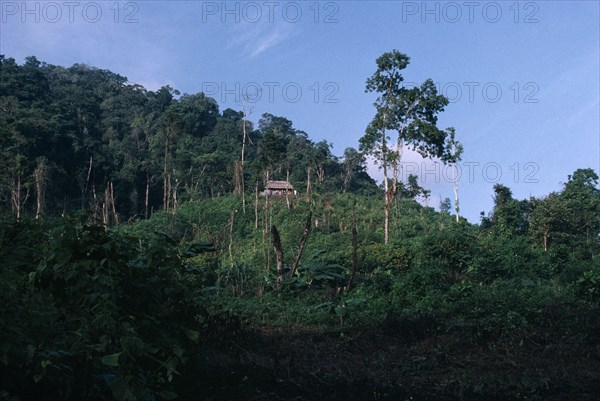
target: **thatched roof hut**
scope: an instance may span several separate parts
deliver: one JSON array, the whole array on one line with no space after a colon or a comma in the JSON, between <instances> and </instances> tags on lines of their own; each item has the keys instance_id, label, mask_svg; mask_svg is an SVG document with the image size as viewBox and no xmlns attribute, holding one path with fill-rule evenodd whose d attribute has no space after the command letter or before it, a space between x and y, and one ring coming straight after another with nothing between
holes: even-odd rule
<instances>
[{"instance_id":1,"label":"thatched roof hut","mask_svg":"<svg viewBox=\"0 0 600 401\"><path fill-rule=\"evenodd\" d=\"M266 184L264 191L261 193L265 196L273 196L292 195L297 194L292 185L289 181L281 181L269 180Z\"/></svg>"}]
</instances>

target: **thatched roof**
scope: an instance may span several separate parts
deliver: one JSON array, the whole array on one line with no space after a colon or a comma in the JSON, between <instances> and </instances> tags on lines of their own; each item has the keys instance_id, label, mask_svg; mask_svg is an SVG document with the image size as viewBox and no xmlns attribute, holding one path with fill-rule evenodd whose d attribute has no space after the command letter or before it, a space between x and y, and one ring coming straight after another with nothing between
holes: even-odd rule
<instances>
[{"instance_id":1,"label":"thatched roof","mask_svg":"<svg viewBox=\"0 0 600 401\"><path fill-rule=\"evenodd\" d=\"M271 180L266 182L266 189L269 190L292 190L294 189L292 185L287 181L271 181Z\"/></svg>"}]
</instances>

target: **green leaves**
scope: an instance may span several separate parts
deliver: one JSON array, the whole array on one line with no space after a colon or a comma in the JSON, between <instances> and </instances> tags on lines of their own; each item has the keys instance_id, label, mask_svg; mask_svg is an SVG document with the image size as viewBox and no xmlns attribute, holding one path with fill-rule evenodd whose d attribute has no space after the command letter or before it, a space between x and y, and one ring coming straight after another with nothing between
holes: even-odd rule
<instances>
[{"instance_id":1,"label":"green leaves","mask_svg":"<svg viewBox=\"0 0 600 401\"><path fill-rule=\"evenodd\" d=\"M7 347L0 347L0 359L9 371L14 367L15 376L26 372L33 394L43 389L32 384L43 385L48 399L107 399L108 388L115 400L148 399L162 394L164 399L173 399L172 386L195 344L201 340L202 326L195 316L203 311L203 301L196 276L185 269L176 249L163 237L155 237L149 241L132 238L72 219L63 219L44 223L26 221L10 225L0 224L0 238L11 237L18 240L19 246L13 248L10 242L0 241L0 257L9 262L0 269L2 306L7 304L5 297L10 297L10 308L0 307L0 324Z\"/></svg>"},{"instance_id":2,"label":"green leaves","mask_svg":"<svg viewBox=\"0 0 600 401\"><path fill-rule=\"evenodd\" d=\"M119 356L121 355L121 351L117 353L105 356L101 358L102 363L108 366L115 367L119 366Z\"/></svg>"}]
</instances>

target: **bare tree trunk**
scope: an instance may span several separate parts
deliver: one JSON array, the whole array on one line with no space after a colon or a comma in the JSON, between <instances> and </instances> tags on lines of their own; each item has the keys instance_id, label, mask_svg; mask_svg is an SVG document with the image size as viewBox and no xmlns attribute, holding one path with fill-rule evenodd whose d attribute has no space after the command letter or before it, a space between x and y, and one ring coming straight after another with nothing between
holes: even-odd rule
<instances>
[{"instance_id":1,"label":"bare tree trunk","mask_svg":"<svg viewBox=\"0 0 600 401\"><path fill-rule=\"evenodd\" d=\"M16 191L17 192L13 191L14 196L13 197L13 202L15 206L17 220L20 220L21 214L21 175L19 174L17 175L16 184Z\"/></svg>"},{"instance_id":2,"label":"bare tree trunk","mask_svg":"<svg viewBox=\"0 0 600 401\"><path fill-rule=\"evenodd\" d=\"M88 189L91 177L91 174L93 166L93 156L90 156L90 158L87 175L86 182L82 195L82 210L84 209L85 201L87 197Z\"/></svg>"},{"instance_id":3,"label":"bare tree trunk","mask_svg":"<svg viewBox=\"0 0 600 401\"><path fill-rule=\"evenodd\" d=\"M280 237L279 233L275 225L271 225L271 237L276 259L276 265L277 277L276 288L278 291L281 287L284 277L284 267L283 254Z\"/></svg>"},{"instance_id":4,"label":"bare tree trunk","mask_svg":"<svg viewBox=\"0 0 600 401\"><path fill-rule=\"evenodd\" d=\"M243 169L241 162L236 160L235 162L234 160L234 194L238 195L242 195L243 191L242 186L243 177L242 179Z\"/></svg>"},{"instance_id":5,"label":"bare tree trunk","mask_svg":"<svg viewBox=\"0 0 600 401\"><path fill-rule=\"evenodd\" d=\"M113 220L115 224L119 224L119 219L118 215L116 211L115 201L114 194L114 190L113 183L114 182L110 181L110 197L112 209L113 216Z\"/></svg>"},{"instance_id":6,"label":"bare tree trunk","mask_svg":"<svg viewBox=\"0 0 600 401\"><path fill-rule=\"evenodd\" d=\"M229 244L228 248L231 265L233 268L233 257L232 253L233 239L233 232L235 215L237 211L236 209L233 209L231 213L230 221L229 226Z\"/></svg>"},{"instance_id":7,"label":"bare tree trunk","mask_svg":"<svg viewBox=\"0 0 600 401\"><path fill-rule=\"evenodd\" d=\"M458 190L457 169L455 164L453 164L453 183L455 202L455 206L456 222L458 223L460 219L460 214L459 201Z\"/></svg>"},{"instance_id":8,"label":"bare tree trunk","mask_svg":"<svg viewBox=\"0 0 600 401\"><path fill-rule=\"evenodd\" d=\"M295 273L298 266L308 237L312 224L312 212L309 212L303 233L301 239L296 255L295 259L292 265L289 273L289 277L292 277Z\"/></svg>"},{"instance_id":9,"label":"bare tree trunk","mask_svg":"<svg viewBox=\"0 0 600 401\"><path fill-rule=\"evenodd\" d=\"M119 218L116 210L114 198L114 190L112 181L108 181L104 193L104 202L102 206L102 222L106 229L108 229L108 227L111 223L111 214L112 216L112 223L119 224Z\"/></svg>"},{"instance_id":10,"label":"bare tree trunk","mask_svg":"<svg viewBox=\"0 0 600 401\"><path fill-rule=\"evenodd\" d=\"M166 204L166 209L167 211L171 209L171 204L172 194L171 196L172 190L172 183L171 185L172 175L169 173L168 172L167 180L166 197L167 195Z\"/></svg>"},{"instance_id":11,"label":"bare tree trunk","mask_svg":"<svg viewBox=\"0 0 600 401\"><path fill-rule=\"evenodd\" d=\"M170 139L171 135L170 132L170 128L167 128L167 132L166 134L164 150L163 171L163 208L166 212L169 208L170 188L170 176L168 167L169 155Z\"/></svg>"},{"instance_id":12,"label":"bare tree trunk","mask_svg":"<svg viewBox=\"0 0 600 401\"><path fill-rule=\"evenodd\" d=\"M312 167L308 165L307 170L307 193L306 191L307 198L307 202L310 200L311 184Z\"/></svg>"},{"instance_id":13,"label":"bare tree trunk","mask_svg":"<svg viewBox=\"0 0 600 401\"><path fill-rule=\"evenodd\" d=\"M384 243L388 245L389 239L389 223L390 207L389 196L386 191L386 196L384 208L385 217L384 228Z\"/></svg>"},{"instance_id":14,"label":"bare tree trunk","mask_svg":"<svg viewBox=\"0 0 600 401\"><path fill-rule=\"evenodd\" d=\"M47 169L44 161L40 160L34 172L34 177L36 196L36 219L40 219L43 213L45 202L45 194Z\"/></svg>"},{"instance_id":15,"label":"bare tree trunk","mask_svg":"<svg viewBox=\"0 0 600 401\"><path fill-rule=\"evenodd\" d=\"M270 248L266 244L266 238L268 231L268 225L269 203L269 197L265 195L265 201L264 205L263 218L262 240L263 244L262 248L265 261L265 267L267 272L271 271L270 270Z\"/></svg>"},{"instance_id":16,"label":"bare tree trunk","mask_svg":"<svg viewBox=\"0 0 600 401\"><path fill-rule=\"evenodd\" d=\"M244 94L244 99L242 103L242 130L243 136L241 154L241 175L242 183L241 181L242 197L243 212L245 216L246 211L245 206L245 185L244 176L245 158L245 154L246 142L249 141L252 145L252 142L247 132L247 118L252 112L252 107L247 114L247 104L249 100L247 94Z\"/></svg>"},{"instance_id":17,"label":"bare tree trunk","mask_svg":"<svg viewBox=\"0 0 600 401\"><path fill-rule=\"evenodd\" d=\"M178 178L175 178L175 186L172 191L173 207L173 213L177 213L176 212L178 205L178 199L177 195L178 191L178 187L180 183ZM175 176L175 172L174 170L174 174Z\"/></svg>"},{"instance_id":18,"label":"bare tree trunk","mask_svg":"<svg viewBox=\"0 0 600 401\"><path fill-rule=\"evenodd\" d=\"M146 181L145 200L145 219L148 219L149 215L149 193L150 179L148 173L146 173Z\"/></svg>"},{"instance_id":19,"label":"bare tree trunk","mask_svg":"<svg viewBox=\"0 0 600 401\"><path fill-rule=\"evenodd\" d=\"M246 119L246 112L244 107L243 110L243 117L242 121L243 125L242 127L243 131L243 137L241 155L241 183L242 205L243 210L244 216L246 212L245 203L245 186L244 173L245 153L245 149L247 136Z\"/></svg>"},{"instance_id":20,"label":"bare tree trunk","mask_svg":"<svg viewBox=\"0 0 600 401\"><path fill-rule=\"evenodd\" d=\"M256 183L255 192L255 201L254 205L255 219L255 229L258 229L258 187L258 182Z\"/></svg>"},{"instance_id":21,"label":"bare tree trunk","mask_svg":"<svg viewBox=\"0 0 600 401\"><path fill-rule=\"evenodd\" d=\"M95 184L93 184L92 187L92 207L94 219L99 220L101 220L102 216L99 213L103 212L100 208L97 194L95 188Z\"/></svg>"},{"instance_id":22,"label":"bare tree trunk","mask_svg":"<svg viewBox=\"0 0 600 401\"><path fill-rule=\"evenodd\" d=\"M343 193L345 193L348 191L349 185L351 181L353 176L353 172L351 167L346 166L343 173L342 172L343 189Z\"/></svg>"},{"instance_id":23,"label":"bare tree trunk","mask_svg":"<svg viewBox=\"0 0 600 401\"><path fill-rule=\"evenodd\" d=\"M384 212L385 216L384 229L384 242L386 245L389 241L389 219L390 205L389 192L390 192L388 179L387 164L387 150L385 136L385 130L383 130L382 135L382 150L383 160L382 164L384 176L384 185L385 199Z\"/></svg>"},{"instance_id":24,"label":"bare tree trunk","mask_svg":"<svg viewBox=\"0 0 600 401\"><path fill-rule=\"evenodd\" d=\"M107 230L109 223L109 204L110 200L109 189L108 184L107 186L104 193L104 202L102 208L102 220L105 227Z\"/></svg>"},{"instance_id":25,"label":"bare tree trunk","mask_svg":"<svg viewBox=\"0 0 600 401\"><path fill-rule=\"evenodd\" d=\"M319 184L323 184L325 177L325 170L323 166L318 166L317 171L317 176Z\"/></svg>"},{"instance_id":26,"label":"bare tree trunk","mask_svg":"<svg viewBox=\"0 0 600 401\"><path fill-rule=\"evenodd\" d=\"M290 209L289 191L287 187L286 188L286 202L288 210ZM289 183L289 168L286 172L286 182Z\"/></svg>"},{"instance_id":27,"label":"bare tree trunk","mask_svg":"<svg viewBox=\"0 0 600 401\"><path fill-rule=\"evenodd\" d=\"M14 180L14 186L11 192L11 199L14 213L15 213L17 220L19 220L24 206L29 196L29 188L25 188L25 196L22 195L23 189L22 176L18 172Z\"/></svg>"}]
</instances>

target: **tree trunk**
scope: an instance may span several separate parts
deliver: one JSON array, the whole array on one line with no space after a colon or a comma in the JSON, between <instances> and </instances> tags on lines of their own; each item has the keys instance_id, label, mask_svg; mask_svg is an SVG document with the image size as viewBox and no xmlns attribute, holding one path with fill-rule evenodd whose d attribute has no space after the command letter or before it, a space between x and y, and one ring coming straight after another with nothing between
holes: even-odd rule
<instances>
[{"instance_id":1,"label":"tree trunk","mask_svg":"<svg viewBox=\"0 0 600 401\"><path fill-rule=\"evenodd\" d=\"M255 229L258 229L258 201L259 203L258 196L258 182L256 183L255 192L255 201L254 205L255 219Z\"/></svg>"},{"instance_id":2,"label":"tree trunk","mask_svg":"<svg viewBox=\"0 0 600 401\"><path fill-rule=\"evenodd\" d=\"M264 199L265 199L263 215L263 225L262 234L263 248L262 246L265 262L265 267L267 272L269 272L271 268L270 261L270 248L267 244L266 236L268 235L269 211L269 197L265 195Z\"/></svg>"},{"instance_id":3,"label":"tree trunk","mask_svg":"<svg viewBox=\"0 0 600 401\"><path fill-rule=\"evenodd\" d=\"M170 183L169 164L169 154L170 142L171 136L169 127L167 129L164 149L163 172L163 208L166 212L169 208L169 201L171 188Z\"/></svg>"},{"instance_id":4,"label":"tree trunk","mask_svg":"<svg viewBox=\"0 0 600 401\"><path fill-rule=\"evenodd\" d=\"M384 212L385 216L384 229L384 242L386 245L389 241L389 214L390 210L389 187L387 167L387 150L385 136L386 134L384 129L382 132L382 157L383 159L382 164L384 176L384 185L385 199Z\"/></svg>"},{"instance_id":5,"label":"tree trunk","mask_svg":"<svg viewBox=\"0 0 600 401\"><path fill-rule=\"evenodd\" d=\"M95 188L95 184L93 184L92 187L92 204L91 209L92 207L94 219L100 221L102 218L101 214L102 212L98 198Z\"/></svg>"},{"instance_id":6,"label":"tree trunk","mask_svg":"<svg viewBox=\"0 0 600 401\"><path fill-rule=\"evenodd\" d=\"M284 267L283 254L280 237L279 233L275 225L271 225L271 232L272 242L275 254L276 262L277 279L276 286L277 290L281 289L281 287L284 277Z\"/></svg>"},{"instance_id":7,"label":"tree trunk","mask_svg":"<svg viewBox=\"0 0 600 401\"><path fill-rule=\"evenodd\" d=\"M178 187L180 183L178 178L175 178L175 185L172 191L172 197L173 203L172 201L173 207L173 214L177 212L176 211L178 206Z\"/></svg>"},{"instance_id":8,"label":"tree trunk","mask_svg":"<svg viewBox=\"0 0 600 401\"><path fill-rule=\"evenodd\" d=\"M240 161L234 161L234 194L237 195L241 195L242 193L242 185L241 181L242 181L241 177L242 171L242 166Z\"/></svg>"},{"instance_id":9,"label":"tree trunk","mask_svg":"<svg viewBox=\"0 0 600 401\"><path fill-rule=\"evenodd\" d=\"M34 177L36 196L36 213L35 218L40 219L42 215L44 207L45 201L45 197L46 175L47 171L45 163L43 160L40 160L34 172Z\"/></svg>"},{"instance_id":10,"label":"tree trunk","mask_svg":"<svg viewBox=\"0 0 600 401\"><path fill-rule=\"evenodd\" d=\"M295 259L292 265L289 273L289 277L292 277L295 273L298 266L308 237L312 224L312 212L309 212L303 233L296 255Z\"/></svg>"},{"instance_id":11,"label":"tree trunk","mask_svg":"<svg viewBox=\"0 0 600 401\"><path fill-rule=\"evenodd\" d=\"M148 173L146 173L146 181L145 200L145 219L148 219L149 215L149 191L150 181Z\"/></svg>"},{"instance_id":12,"label":"tree trunk","mask_svg":"<svg viewBox=\"0 0 600 401\"><path fill-rule=\"evenodd\" d=\"M289 191L286 187L286 202L288 210L290 209ZM289 168L286 172L286 182L289 183Z\"/></svg>"},{"instance_id":13,"label":"tree trunk","mask_svg":"<svg viewBox=\"0 0 600 401\"><path fill-rule=\"evenodd\" d=\"M86 182L82 196L82 211L84 208L84 204L87 197L88 190L93 166L93 156L90 156L90 158Z\"/></svg>"},{"instance_id":14,"label":"tree trunk","mask_svg":"<svg viewBox=\"0 0 600 401\"><path fill-rule=\"evenodd\" d=\"M19 173L16 178L16 186L15 184L16 189L13 190L13 201L14 207L16 211L16 216L17 220L20 220L21 214L21 177Z\"/></svg>"},{"instance_id":15,"label":"tree trunk","mask_svg":"<svg viewBox=\"0 0 600 401\"><path fill-rule=\"evenodd\" d=\"M325 176L325 170L324 166L318 166L317 171L317 176L319 184L321 184L321 186L324 182Z\"/></svg>"},{"instance_id":16,"label":"tree trunk","mask_svg":"<svg viewBox=\"0 0 600 401\"><path fill-rule=\"evenodd\" d=\"M112 208L113 220L115 224L119 224L119 218L116 209L115 203L114 192L113 182L111 181L109 182L110 188L110 199Z\"/></svg>"},{"instance_id":17,"label":"tree trunk","mask_svg":"<svg viewBox=\"0 0 600 401\"><path fill-rule=\"evenodd\" d=\"M457 169L455 163L453 166L453 182L455 201L455 206L456 222L458 223L460 219L460 215L458 191L458 190Z\"/></svg>"},{"instance_id":18,"label":"tree trunk","mask_svg":"<svg viewBox=\"0 0 600 401\"><path fill-rule=\"evenodd\" d=\"M307 170L307 189L306 193L307 197L307 202L310 200L311 184L312 167L308 165Z\"/></svg>"},{"instance_id":19,"label":"tree trunk","mask_svg":"<svg viewBox=\"0 0 600 401\"><path fill-rule=\"evenodd\" d=\"M109 224L109 204L110 200L109 193L109 189L108 184L107 186L104 193L104 202L102 208L102 217L103 225L107 228Z\"/></svg>"},{"instance_id":20,"label":"tree trunk","mask_svg":"<svg viewBox=\"0 0 600 401\"><path fill-rule=\"evenodd\" d=\"M18 221L20 219L23 208L29 196L29 188L25 188L25 196L22 195L23 189L22 176L18 172L14 180L14 186L11 192L11 198L13 210Z\"/></svg>"},{"instance_id":21,"label":"tree trunk","mask_svg":"<svg viewBox=\"0 0 600 401\"><path fill-rule=\"evenodd\" d=\"M384 243L388 245L389 239L389 225L390 205L389 198L386 191L386 196L384 208L385 217L384 228Z\"/></svg>"},{"instance_id":22,"label":"tree trunk","mask_svg":"<svg viewBox=\"0 0 600 401\"><path fill-rule=\"evenodd\" d=\"M247 135L246 126L246 113L244 108L243 113L243 120L242 118L243 126L242 125L243 133L243 137L241 153L241 169L240 173L241 177L241 183L242 205L244 216L246 212L245 205L245 187L244 174L245 152L245 148Z\"/></svg>"}]
</instances>

